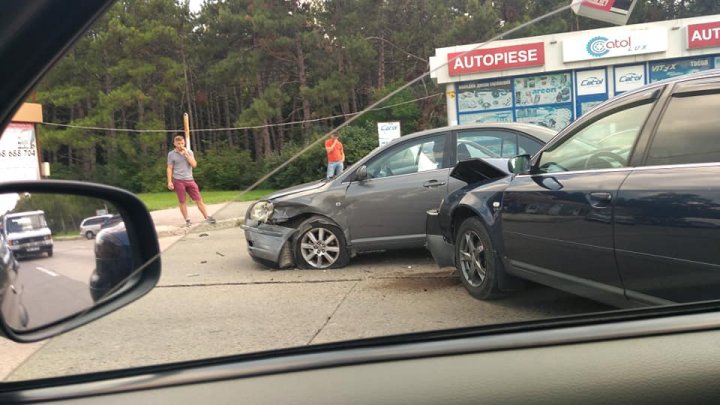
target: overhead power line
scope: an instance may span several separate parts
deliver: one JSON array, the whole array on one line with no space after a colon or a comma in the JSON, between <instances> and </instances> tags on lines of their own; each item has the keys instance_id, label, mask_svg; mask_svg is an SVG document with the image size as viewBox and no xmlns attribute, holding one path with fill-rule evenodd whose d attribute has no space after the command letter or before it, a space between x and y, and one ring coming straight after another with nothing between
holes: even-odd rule
<instances>
[{"instance_id":1,"label":"overhead power line","mask_svg":"<svg viewBox=\"0 0 720 405\"><path fill-rule=\"evenodd\" d=\"M362 111L343 115L338 115L314 119L256 126L221 128L192 129L191 132L195 133L204 132L235 131L273 127L277 127L295 125L300 125L305 123L322 121L340 118L352 117L362 113ZM182 132L182 129L139 129L117 128L111 128L87 126L46 122L40 124L51 126L67 128L102 131L117 132L148 133ZM444 93L436 93L431 95L383 107L376 108L370 111L376 111L383 110L407 104L442 95Z\"/></svg>"}]
</instances>

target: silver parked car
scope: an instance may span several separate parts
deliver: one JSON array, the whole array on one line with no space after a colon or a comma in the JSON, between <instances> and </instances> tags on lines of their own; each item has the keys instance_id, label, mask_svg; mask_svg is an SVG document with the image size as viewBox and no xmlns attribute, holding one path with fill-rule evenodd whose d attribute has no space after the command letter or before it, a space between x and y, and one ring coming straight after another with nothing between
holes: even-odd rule
<instances>
[{"instance_id":1,"label":"silver parked car","mask_svg":"<svg viewBox=\"0 0 720 405\"><path fill-rule=\"evenodd\" d=\"M283 268L295 265L302 268L335 268L345 266L351 257L360 252L421 247L425 244L425 217L427 209L436 208L444 196L467 184L448 175L458 161L474 158L482 158L493 164L506 166L507 159L518 154L534 154L555 135L555 131L543 127L518 123L497 123L456 126L433 129L402 137L372 152L334 179L309 183L279 191L257 202L248 209L244 227L249 253L253 259L268 266Z\"/></svg>"},{"instance_id":2,"label":"silver parked car","mask_svg":"<svg viewBox=\"0 0 720 405\"><path fill-rule=\"evenodd\" d=\"M113 215L109 214L94 216L83 219L80 225L80 235L84 236L88 239L93 239L100 230L109 222Z\"/></svg>"}]
</instances>

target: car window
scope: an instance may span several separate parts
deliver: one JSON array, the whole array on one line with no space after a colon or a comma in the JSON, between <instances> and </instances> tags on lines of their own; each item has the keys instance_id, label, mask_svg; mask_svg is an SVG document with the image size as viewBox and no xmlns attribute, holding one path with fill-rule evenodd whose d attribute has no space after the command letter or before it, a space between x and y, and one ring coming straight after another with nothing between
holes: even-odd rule
<instances>
[{"instance_id":1,"label":"car window","mask_svg":"<svg viewBox=\"0 0 720 405\"><path fill-rule=\"evenodd\" d=\"M689 96L672 97L661 120L650 146L646 163L648 165L682 164L714 162L720 162L720 144L719 140L720 132L717 116L720 112L720 93Z\"/></svg>"},{"instance_id":2,"label":"car window","mask_svg":"<svg viewBox=\"0 0 720 405\"><path fill-rule=\"evenodd\" d=\"M484 158L501 157L495 153L491 150L485 147L471 141L459 141L457 148L457 160L460 161L466 160L472 158Z\"/></svg>"},{"instance_id":3,"label":"car window","mask_svg":"<svg viewBox=\"0 0 720 405\"><path fill-rule=\"evenodd\" d=\"M409 141L390 149L374 159L367 164L367 170L370 178L380 178L398 175L409 174L438 169L443 167L445 143L447 138L447 133L430 137L425 137L415 140Z\"/></svg>"},{"instance_id":4,"label":"car window","mask_svg":"<svg viewBox=\"0 0 720 405\"><path fill-rule=\"evenodd\" d=\"M477 130L473 131L464 131L457 134L457 151L458 161L466 160L468 158L507 157L517 156L518 152L517 135L509 132L493 130Z\"/></svg>"},{"instance_id":5,"label":"car window","mask_svg":"<svg viewBox=\"0 0 720 405\"><path fill-rule=\"evenodd\" d=\"M84 224L86 226L99 224L99 223L103 222L103 219L101 218L94 218L96 219L91 219L86 221Z\"/></svg>"},{"instance_id":6,"label":"car window","mask_svg":"<svg viewBox=\"0 0 720 405\"><path fill-rule=\"evenodd\" d=\"M544 172L554 172L614 168L626 166L632 149L638 136L653 105L650 102L620 110L599 119L565 139L559 144L543 152L538 163L539 171Z\"/></svg>"}]
</instances>

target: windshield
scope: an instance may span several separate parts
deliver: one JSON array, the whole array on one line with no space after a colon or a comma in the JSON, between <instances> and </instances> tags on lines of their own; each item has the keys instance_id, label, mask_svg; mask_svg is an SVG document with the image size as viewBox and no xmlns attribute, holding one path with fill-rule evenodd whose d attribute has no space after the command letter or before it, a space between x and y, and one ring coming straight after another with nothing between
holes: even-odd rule
<instances>
[{"instance_id":1,"label":"windshield","mask_svg":"<svg viewBox=\"0 0 720 405\"><path fill-rule=\"evenodd\" d=\"M118 0L58 61L27 99L43 110L36 123L13 122L2 135L0 165L18 158L11 180L48 179L103 183L137 194L151 213L161 249L162 274L158 285L144 297L98 321L46 341L25 345L0 341L0 382L20 381L254 353L378 337L605 313L611 318L622 309L720 299L720 208L717 88L682 90L677 81L720 69L720 1L595 1L570 8L571 0L419 1L261 0ZM90 288L98 246L116 223L79 229L83 218L115 212L98 203L59 217L56 202L23 210L44 210L54 239L32 241L46 256L9 244L21 267ZM42 214L4 220L6 234L48 227ZM479 159L499 168L468 161L465 182L449 176L459 162ZM508 175L506 168L523 161L515 155L533 155L527 168ZM94 264L83 273L72 265L79 258ZM610 3L616 4L603 21L593 17ZM42 272L56 267L69 270L52 276ZM644 86L658 86L652 97L644 95ZM560 134L546 145L551 130Z\"/></svg>"},{"instance_id":2,"label":"windshield","mask_svg":"<svg viewBox=\"0 0 720 405\"><path fill-rule=\"evenodd\" d=\"M7 233L18 233L32 231L42 229L47 227L44 216L41 214L33 214L35 215L30 215L18 217L11 217L6 219L6 225Z\"/></svg>"}]
</instances>

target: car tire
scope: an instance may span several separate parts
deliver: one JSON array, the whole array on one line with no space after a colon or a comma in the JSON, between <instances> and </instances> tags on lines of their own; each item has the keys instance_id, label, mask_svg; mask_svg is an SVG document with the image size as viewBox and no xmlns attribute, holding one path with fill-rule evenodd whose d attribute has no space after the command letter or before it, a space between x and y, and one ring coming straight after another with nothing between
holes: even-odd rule
<instances>
[{"instance_id":1,"label":"car tire","mask_svg":"<svg viewBox=\"0 0 720 405\"><path fill-rule=\"evenodd\" d=\"M349 261L344 235L341 229L337 226L330 224L326 219L318 217L311 217L300 224L297 229L294 245L295 262L298 267L304 269L327 269L344 267Z\"/></svg>"},{"instance_id":2,"label":"car tire","mask_svg":"<svg viewBox=\"0 0 720 405\"><path fill-rule=\"evenodd\" d=\"M462 222L457 233L455 245L455 261L462 283L471 296L478 299L485 300L498 298L503 295L498 286L498 276L503 271L502 264L497 255L492 242L485 226L479 218L471 217Z\"/></svg>"},{"instance_id":3,"label":"car tire","mask_svg":"<svg viewBox=\"0 0 720 405\"><path fill-rule=\"evenodd\" d=\"M53 255L53 248L49 248L51 249L47 250L47 255L48 257L52 257Z\"/></svg>"},{"instance_id":4,"label":"car tire","mask_svg":"<svg viewBox=\"0 0 720 405\"><path fill-rule=\"evenodd\" d=\"M85 233L85 237L89 240L94 238L95 236L93 232L92 231L88 231Z\"/></svg>"}]
</instances>

